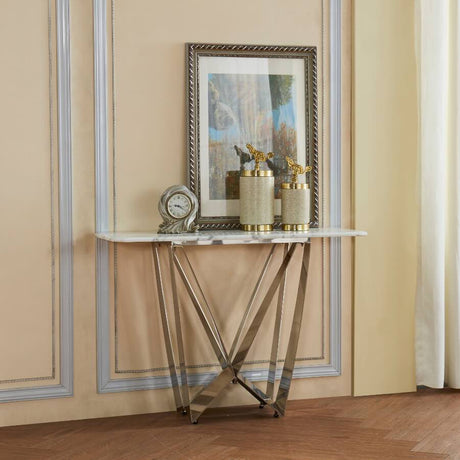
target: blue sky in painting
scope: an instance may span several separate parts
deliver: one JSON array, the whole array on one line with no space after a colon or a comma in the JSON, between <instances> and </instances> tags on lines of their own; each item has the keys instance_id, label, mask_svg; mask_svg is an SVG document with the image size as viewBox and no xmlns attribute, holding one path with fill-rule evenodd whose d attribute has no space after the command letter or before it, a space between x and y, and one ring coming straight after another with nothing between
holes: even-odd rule
<instances>
[{"instance_id":1,"label":"blue sky in painting","mask_svg":"<svg viewBox=\"0 0 460 460\"><path fill-rule=\"evenodd\" d=\"M270 110L266 112L266 119L273 119L274 129L278 131L283 123L289 128L296 128L296 113L297 109L296 104L296 87L293 83L291 90L291 97L288 103L281 106L279 108ZM220 141L226 138L240 135L238 125L233 125L225 130L217 130L210 126L209 127L209 139L212 141ZM214 74L208 74L208 81L212 81Z\"/></svg>"}]
</instances>

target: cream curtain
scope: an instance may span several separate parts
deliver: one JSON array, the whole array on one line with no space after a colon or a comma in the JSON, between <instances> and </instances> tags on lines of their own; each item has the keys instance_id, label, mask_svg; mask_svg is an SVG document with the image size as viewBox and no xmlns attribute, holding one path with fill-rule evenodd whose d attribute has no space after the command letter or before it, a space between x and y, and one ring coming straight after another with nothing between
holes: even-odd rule
<instances>
[{"instance_id":1,"label":"cream curtain","mask_svg":"<svg viewBox=\"0 0 460 460\"><path fill-rule=\"evenodd\" d=\"M420 200L419 243L416 312L416 380L418 385L441 388L445 383L451 387L460 388L460 84L460 15L459 0L416 0L416 48L418 71L419 120L419 196Z\"/></svg>"}]
</instances>

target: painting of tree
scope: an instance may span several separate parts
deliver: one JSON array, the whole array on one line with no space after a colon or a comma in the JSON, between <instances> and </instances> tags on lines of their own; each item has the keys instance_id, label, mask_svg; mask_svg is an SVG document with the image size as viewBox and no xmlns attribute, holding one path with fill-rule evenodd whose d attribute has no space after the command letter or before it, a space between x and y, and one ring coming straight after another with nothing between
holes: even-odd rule
<instances>
[{"instance_id":1,"label":"painting of tree","mask_svg":"<svg viewBox=\"0 0 460 460\"><path fill-rule=\"evenodd\" d=\"M208 138L209 151L210 191L209 195L211 200L238 199L237 180L241 166L241 156L237 155L237 148L242 149L249 142L264 152L273 151L275 155L272 165L276 169L277 183L276 192L278 192L280 182L284 180L287 170L284 158L287 155L297 159L296 104L296 96L295 75L228 74L210 73L208 77ZM251 164L244 165L249 169Z\"/></svg>"}]
</instances>

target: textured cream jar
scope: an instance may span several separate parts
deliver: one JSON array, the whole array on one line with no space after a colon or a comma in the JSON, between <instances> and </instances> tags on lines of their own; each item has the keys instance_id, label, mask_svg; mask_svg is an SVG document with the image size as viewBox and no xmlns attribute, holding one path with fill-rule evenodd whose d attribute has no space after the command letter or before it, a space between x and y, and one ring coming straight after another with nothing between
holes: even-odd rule
<instances>
[{"instance_id":1,"label":"textured cream jar","mask_svg":"<svg viewBox=\"0 0 460 460\"><path fill-rule=\"evenodd\" d=\"M310 213L310 192L308 184L287 183L283 183L281 191L282 223L283 230L298 230L300 231L309 229Z\"/></svg>"},{"instance_id":2,"label":"textured cream jar","mask_svg":"<svg viewBox=\"0 0 460 460\"><path fill-rule=\"evenodd\" d=\"M250 231L268 231L272 230L274 221L274 179L272 171L243 171L240 180L240 223L243 230Z\"/></svg>"}]
</instances>

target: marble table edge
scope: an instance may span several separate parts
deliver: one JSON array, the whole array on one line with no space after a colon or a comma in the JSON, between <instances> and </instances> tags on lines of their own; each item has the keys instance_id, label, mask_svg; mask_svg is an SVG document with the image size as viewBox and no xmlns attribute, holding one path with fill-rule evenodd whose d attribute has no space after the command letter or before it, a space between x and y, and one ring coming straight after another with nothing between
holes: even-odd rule
<instances>
[{"instance_id":1,"label":"marble table edge","mask_svg":"<svg viewBox=\"0 0 460 460\"><path fill-rule=\"evenodd\" d=\"M246 232L238 230L199 231L194 233L172 234L159 234L155 232L98 232L95 234L96 238L110 242L129 243L168 242L178 244L186 243L205 244L224 244L279 243L298 242L307 241L311 238L333 238L366 236L368 232L359 230L339 228L314 228L304 232L288 232L280 230L275 230L271 232Z\"/></svg>"}]
</instances>

